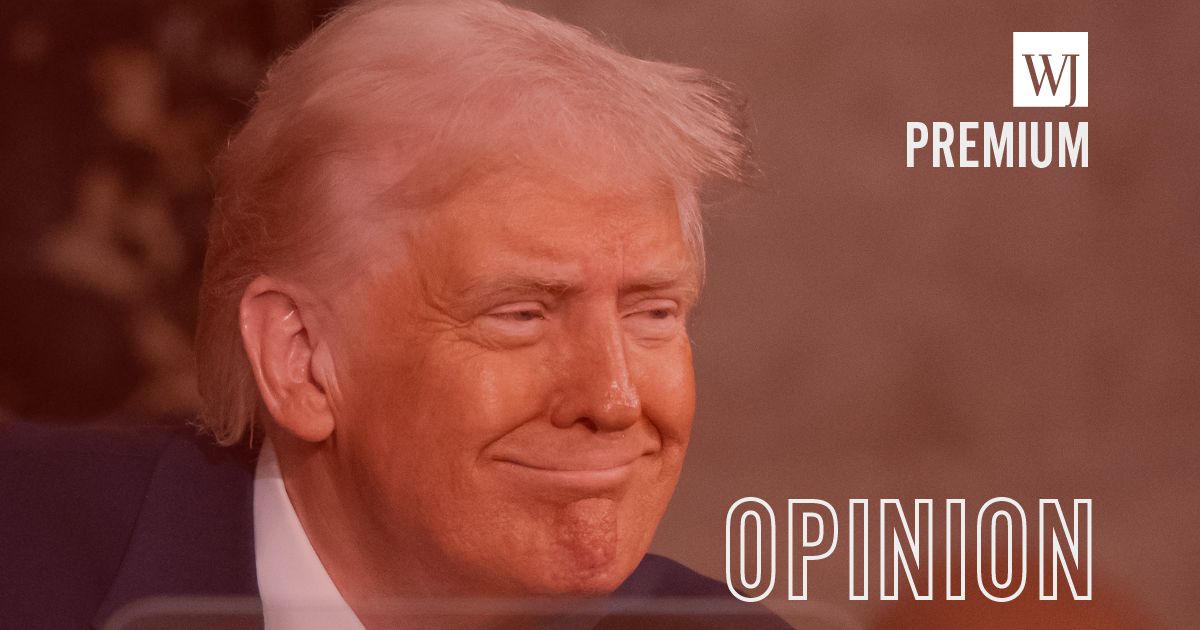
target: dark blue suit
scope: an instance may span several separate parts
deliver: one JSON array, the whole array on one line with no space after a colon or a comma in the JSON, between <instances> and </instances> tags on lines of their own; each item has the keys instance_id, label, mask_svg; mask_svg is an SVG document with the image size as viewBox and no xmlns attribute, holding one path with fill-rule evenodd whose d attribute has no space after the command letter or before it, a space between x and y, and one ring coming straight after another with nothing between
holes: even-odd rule
<instances>
[{"instance_id":1,"label":"dark blue suit","mask_svg":"<svg viewBox=\"0 0 1200 630\"><path fill-rule=\"evenodd\" d=\"M184 425L143 428L57 428L10 422L0 425L0 628L100 628L120 607L145 597L167 595L237 596L257 598L252 502L255 453L247 448L221 448ZM734 601L725 586L665 558L648 555L615 595L648 598L705 597ZM759 607L734 602L735 617L714 617L711 613L649 618L620 613L618 605L595 627L738 627L787 628L785 624ZM222 621L219 626L261 627L261 616Z\"/></svg>"}]
</instances>

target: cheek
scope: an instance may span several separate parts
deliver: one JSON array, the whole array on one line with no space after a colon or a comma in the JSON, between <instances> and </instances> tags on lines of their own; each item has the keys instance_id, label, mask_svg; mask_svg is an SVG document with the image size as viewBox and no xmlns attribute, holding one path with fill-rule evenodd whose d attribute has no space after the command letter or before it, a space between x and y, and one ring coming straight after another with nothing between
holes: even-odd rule
<instances>
[{"instance_id":1,"label":"cheek","mask_svg":"<svg viewBox=\"0 0 1200 630\"><path fill-rule=\"evenodd\" d=\"M432 408L429 413L440 415L445 423L456 426L460 440L470 443L475 455L485 446L507 434L521 425L544 416L553 396L556 368L547 352L534 348L523 351L494 352L480 349L472 344L463 344L463 352L443 352L436 363L423 366L428 375L421 378L430 382L427 395L422 397Z\"/></svg>"},{"instance_id":2,"label":"cheek","mask_svg":"<svg viewBox=\"0 0 1200 630\"><path fill-rule=\"evenodd\" d=\"M651 349L646 349L634 354L631 367L645 415L661 434L665 446L685 446L689 437L695 410L695 382L689 341L685 337L672 345Z\"/></svg>"},{"instance_id":3,"label":"cheek","mask_svg":"<svg viewBox=\"0 0 1200 630\"><path fill-rule=\"evenodd\" d=\"M546 359L533 352L519 353L486 353L459 364L454 370L460 381L456 389L463 401L472 401L474 412L483 425L479 427L487 443L503 435L525 422L543 414L549 397L552 369Z\"/></svg>"},{"instance_id":4,"label":"cheek","mask_svg":"<svg viewBox=\"0 0 1200 630\"><path fill-rule=\"evenodd\" d=\"M379 346L369 352L350 372L337 428L347 447L369 452L375 473L401 468L406 475L418 471L426 479L435 476L449 481L469 475L482 449L520 425L544 413L553 371L545 359L528 353L491 353L454 339L416 341L391 347ZM405 453L405 458L394 457L393 453ZM419 353L412 350L423 346L426 350Z\"/></svg>"}]
</instances>

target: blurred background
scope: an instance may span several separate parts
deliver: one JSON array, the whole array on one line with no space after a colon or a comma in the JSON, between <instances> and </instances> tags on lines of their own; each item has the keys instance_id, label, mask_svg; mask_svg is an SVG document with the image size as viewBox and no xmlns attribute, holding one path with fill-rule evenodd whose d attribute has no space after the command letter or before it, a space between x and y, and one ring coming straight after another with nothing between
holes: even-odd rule
<instances>
[{"instance_id":1,"label":"blurred background","mask_svg":"<svg viewBox=\"0 0 1200 630\"><path fill-rule=\"evenodd\" d=\"M1196 175L1200 5L1184 2L925 2L522 0L514 3L588 28L635 54L705 68L738 85L750 100L762 182L719 203L710 216L708 287L693 330L701 399L686 473L653 548L722 580L725 512L741 496L763 496L782 518L788 497L828 499L845 519L848 498L934 498L936 519L944 498L966 498L969 519L987 498L1006 495L1021 501L1035 526L1037 498L1094 498L1095 602L1037 602L1035 565L1024 594L1011 604L986 604L972 586L966 602L848 602L846 547L811 568L812 601L788 602L783 581L767 603L803 627L1196 627L1195 590L1200 584L1196 447L1200 442L1200 179ZM0 148L0 414L64 423L191 412L197 401L190 346L210 189L206 165L246 111L268 61L304 37L338 2L326 0L7 1L0 9ZM1088 120L1091 132L1089 169L905 169L904 129L907 121ZM1090 107L1076 111L1011 108L1011 33L1055 30L1090 32Z\"/></svg>"}]
</instances>

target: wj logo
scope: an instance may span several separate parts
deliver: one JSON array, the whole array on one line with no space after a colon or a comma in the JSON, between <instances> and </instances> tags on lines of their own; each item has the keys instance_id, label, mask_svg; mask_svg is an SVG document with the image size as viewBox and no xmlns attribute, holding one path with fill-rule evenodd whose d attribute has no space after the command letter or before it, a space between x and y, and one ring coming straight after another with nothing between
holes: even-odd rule
<instances>
[{"instance_id":1,"label":"wj logo","mask_svg":"<svg viewBox=\"0 0 1200 630\"><path fill-rule=\"evenodd\" d=\"M1088 32L1013 32L1013 107L1086 107L1088 103Z\"/></svg>"}]
</instances>

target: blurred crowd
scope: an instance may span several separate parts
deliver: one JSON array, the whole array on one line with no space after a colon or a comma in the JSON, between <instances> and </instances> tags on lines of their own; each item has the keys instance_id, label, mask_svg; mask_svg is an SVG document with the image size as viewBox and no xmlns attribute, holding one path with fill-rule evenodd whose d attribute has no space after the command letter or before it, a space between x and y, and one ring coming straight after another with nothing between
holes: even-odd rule
<instances>
[{"instance_id":1,"label":"blurred crowd","mask_svg":"<svg viewBox=\"0 0 1200 630\"><path fill-rule=\"evenodd\" d=\"M302 37L337 3L330 0L116 0L100 3L57 2L11 3L0 9L0 70L6 90L0 108L5 123L0 148L0 303L0 410L19 416L66 420L128 411L151 414L192 410L196 399L190 344L210 192L207 164L251 103L255 86L270 60Z\"/></svg>"}]
</instances>

